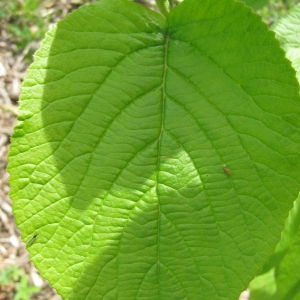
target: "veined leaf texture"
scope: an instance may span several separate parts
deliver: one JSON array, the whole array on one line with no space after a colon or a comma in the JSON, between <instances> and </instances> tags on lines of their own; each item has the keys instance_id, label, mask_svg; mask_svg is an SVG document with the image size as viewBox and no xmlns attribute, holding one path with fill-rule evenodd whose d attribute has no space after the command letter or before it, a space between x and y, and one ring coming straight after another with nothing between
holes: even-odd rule
<instances>
[{"instance_id":1,"label":"veined leaf texture","mask_svg":"<svg viewBox=\"0 0 300 300\"><path fill-rule=\"evenodd\" d=\"M141 299L158 300L181 299L235 299L261 267L278 242L285 219L299 190L300 172L300 121L299 90L295 74L274 36L254 13L244 5L235 1L207 0L186 0L165 17L142 6L126 0L103 0L76 10L48 33L36 55L23 86L19 121L14 133L9 161L14 211L24 241L35 239L27 246L33 261L41 272L65 299Z\"/></svg>"}]
</instances>

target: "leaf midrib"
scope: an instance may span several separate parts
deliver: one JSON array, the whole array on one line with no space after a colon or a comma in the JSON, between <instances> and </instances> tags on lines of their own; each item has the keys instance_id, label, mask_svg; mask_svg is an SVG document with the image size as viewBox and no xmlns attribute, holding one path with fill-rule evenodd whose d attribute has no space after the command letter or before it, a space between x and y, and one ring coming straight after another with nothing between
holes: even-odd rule
<instances>
[{"instance_id":1,"label":"leaf midrib","mask_svg":"<svg viewBox=\"0 0 300 300\"><path fill-rule=\"evenodd\" d=\"M157 206L157 275L158 289L158 293L160 293L159 283L160 267L160 228L161 210L161 206L159 198L159 192L158 188L161 157L161 152L162 140L165 128L164 127L165 119L166 97L166 80L168 68L168 54L170 35L168 31L165 34L164 44L163 67L162 77L161 92L162 90L161 97L161 118L160 131L158 136L157 149L157 153L156 176L156 184Z\"/></svg>"}]
</instances>

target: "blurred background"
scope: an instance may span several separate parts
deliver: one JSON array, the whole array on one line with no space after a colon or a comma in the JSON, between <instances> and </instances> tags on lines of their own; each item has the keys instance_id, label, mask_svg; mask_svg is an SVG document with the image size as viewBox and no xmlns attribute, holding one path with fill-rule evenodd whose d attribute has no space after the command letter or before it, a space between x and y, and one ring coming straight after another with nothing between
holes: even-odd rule
<instances>
[{"instance_id":1,"label":"blurred background","mask_svg":"<svg viewBox=\"0 0 300 300\"><path fill-rule=\"evenodd\" d=\"M27 68L32 61L33 55L45 33L52 25L61 19L68 13L86 3L94 2L96 0L0 0L0 300L23 300L30 299L57 300L61 299L56 293L38 273L30 262L25 248L19 237L19 233L15 225L9 196L8 175L6 171L8 150L14 124L18 115L18 101L21 84ZM294 5L299 4L300 0L245 0L248 4L252 1L257 12L266 24L271 27L278 19L285 15ZM155 0L135 0L155 9ZM247 292L241 295L241 299L248 299Z\"/></svg>"}]
</instances>

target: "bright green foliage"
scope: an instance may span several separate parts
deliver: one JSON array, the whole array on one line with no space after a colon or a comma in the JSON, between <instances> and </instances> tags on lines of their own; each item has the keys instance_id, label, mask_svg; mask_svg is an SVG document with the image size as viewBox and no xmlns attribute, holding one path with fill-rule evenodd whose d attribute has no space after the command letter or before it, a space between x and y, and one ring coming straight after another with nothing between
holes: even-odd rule
<instances>
[{"instance_id":1,"label":"bright green foliage","mask_svg":"<svg viewBox=\"0 0 300 300\"><path fill-rule=\"evenodd\" d=\"M274 254L266 266L265 272L253 280L250 285L251 295L250 300L270 300L274 299L279 300L295 300L300 299L300 257L299 259L300 247L300 197L294 202L294 206L290 213L285 225L280 242L277 246Z\"/></svg>"},{"instance_id":2,"label":"bright green foliage","mask_svg":"<svg viewBox=\"0 0 300 300\"><path fill-rule=\"evenodd\" d=\"M295 300L300 299L300 272L299 274L300 266L300 261L299 257L300 249L300 235L298 234L295 238L289 249L276 270L277 272L276 280L277 284L277 294L276 299L291 300ZM299 232L300 227L298 227Z\"/></svg>"},{"instance_id":3,"label":"bright green foliage","mask_svg":"<svg viewBox=\"0 0 300 300\"><path fill-rule=\"evenodd\" d=\"M293 65L297 72L297 76L299 83L300 81L300 24L300 4L298 4L286 17L282 19L274 26L274 30L277 36L286 52L287 57L290 59Z\"/></svg>"},{"instance_id":4,"label":"bright green foliage","mask_svg":"<svg viewBox=\"0 0 300 300\"><path fill-rule=\"evenodd\" d=\"M300 177L300 102L295 75L273 35L251 10L236 1L187 0L172 10L167 18L140 5L124 0L103 0L98 3L86 6L70 15L48 34L36 56L23 86L19 122L14 133L9 162L14 210L18 224L33 260L42 273L66 299L196 299L235 299L261 267L278 242L283 223L298 192Z\"/></svg>"},{"instance_id":5,"label":"bright green foliage","mask_svg":"<svg viewBox=\"0 0 300 300\"><path fill-rule=\"evenodd\" d=\"M275 272L274 268L272 268L267 271L254 278L251 282L249 286L250 294L250 300L273 300L277 298L274 298L274 297L276 293L276 288L277 290L276 283L274 277L275 276L274 272Z\"/></svg>"},{"instance_id":6,"label":"bright green foliage","mask_svg":"<svg viewBox=\"0 0 300 300\"><path fill-rule=\"evenodd\" d=\"M257 9L261 8L266 5L269 1L270 0L239 0L245 2L246 4L255 9Z\"/></svg>"},{"instance_id":7,"label":"bright green foliage","mask_svg":"<svg viewBox=\"0 0 300 300\"><path fill-rule=\"evenodd\" d=\"M266 266L266 272L255 278L251 284L251 300L266 300L270 299L283 300L293 300L300 299L300 248L300 197L298 197L286 223L280 242L277 246L274 254ZM291 61L297 72L298 80L300 79L300 42L299 38L300 26L300 5L297 5L288 16L278 22L274 27L277 36L281 42L283 47L286 51L287 56Z\"/></svg>"},{"instance_id":8,"label":"bright green foliage","mask_svg":"<svg viewBox=\"0 0 300 300\"><path fill-rule=\"evenodd\" d=\"M156 0L156 4L159 9L163 15L167 15L168 14L170 10L170 4L172 3L167 0Z\"/></svg>"}]
</instances>

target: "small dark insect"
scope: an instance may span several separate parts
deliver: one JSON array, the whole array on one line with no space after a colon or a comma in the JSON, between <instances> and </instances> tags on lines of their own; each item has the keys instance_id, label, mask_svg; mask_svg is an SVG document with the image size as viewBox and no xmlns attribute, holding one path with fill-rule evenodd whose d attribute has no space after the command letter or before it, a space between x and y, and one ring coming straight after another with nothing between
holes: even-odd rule
<instances>
[{"instance_id":1,"label":"small dark insect","mask_svg":"<svg viewBox=\"0 0 300 300\"><path fill-rule=\"evenodd\" d=\"M223 169L224 173L228 175L229 176L233 175L232 174L231 169L230 171L226 165L223 165Z\"/></svg>"},{"instance_id":2,"label":"small dark insect","mask_svg":"<svg viewBox=\"0 0 300 300\"><path fill-rule=\"evenodd\" d=\"M29 240L27 244L29 246L31 246L35 241L38 235L38 233L35 233Z\"/></svg>"}]
</instances>

